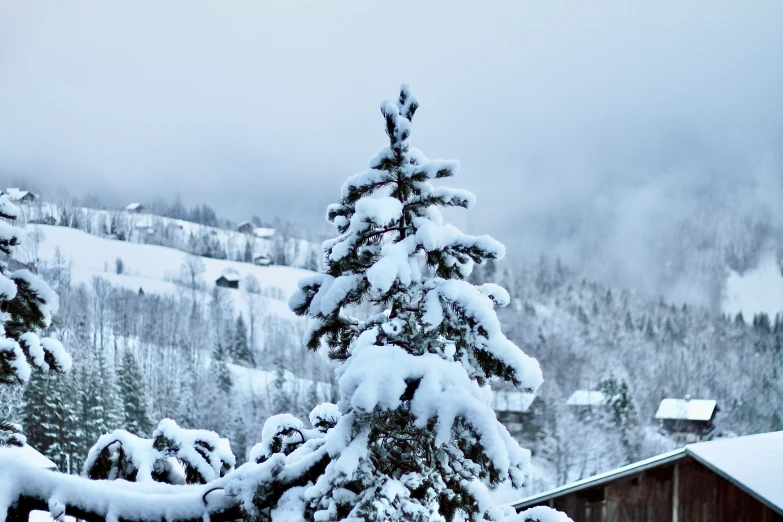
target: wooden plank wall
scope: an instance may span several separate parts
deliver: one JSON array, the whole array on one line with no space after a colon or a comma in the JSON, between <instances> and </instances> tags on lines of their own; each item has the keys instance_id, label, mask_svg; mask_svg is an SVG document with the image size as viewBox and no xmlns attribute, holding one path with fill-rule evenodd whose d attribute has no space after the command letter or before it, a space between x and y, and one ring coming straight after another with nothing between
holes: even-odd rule
<instances>
[{"instance_id":1,"label":"wooden plank wall","mask_svg":"<svg viewBox=\"0 0 783 522\"><path fill-rule=\"evenodd\" d=\"M683 461L680 468L680 499L679 522L783 522L783 517L741 489L698 462L690 458Z\"/></svg>"},{"instance_id":2,"label":"wooden plank wall","mask_svg":"<svg viewBox=\"0 0 783 522\"><path fill-rule=\"evenodd\" d=\"M544 503L564 512L575 522L783 522L783 517L747 493L691 458L685 458L676 463L669 463L603 484L582 490L568 493ZM674 503L673 493L675 484L679 486L676 521L673 517ZM678 469L679 477L675 481L675 473Z\"/></svg>"}]
</instances>

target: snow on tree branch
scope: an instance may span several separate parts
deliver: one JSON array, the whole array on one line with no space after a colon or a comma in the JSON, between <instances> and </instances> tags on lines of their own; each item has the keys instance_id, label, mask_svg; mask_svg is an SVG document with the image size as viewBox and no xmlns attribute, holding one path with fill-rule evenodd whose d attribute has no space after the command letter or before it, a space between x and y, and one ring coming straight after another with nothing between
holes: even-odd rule
<instances>
[{"instance_id":1,"label":"snow on tree branch","mask_svg":"<svg viewBox=\"0 0 783 522\"><path fill-rule=\"evenodd\" d=\"M109 480L122 479L137 482L153 481L174 484L205 484L223 476L234 467L235 459L227 439L221 438L215 433L207 430L189 430L181 428L171 419L163 419L151 439L143 439L124 430L118 430L102 436L89 452L85 465L85 473L89 478Z\"/></svg>"},{"instance_id":2,"label":"snow on tree branch","mask_svg":"<svg viewBox=\"0 0 783 522\"><path fill-rule=\"evenodd\" d=\"M28 381L33 369L44 372L51 370L62 373L69 371L72 364L71 358L58 341L48 338L40 339L36 333L50 326L53 315L57 313L59 305L56 293L42 280L28 270L22 269L12 272L8 271L8 263L0 260L0 310L2 314L2 325L0 325L0 384L20 384ZM0 221L0 252L9 256L13 254L13 248L22 243L24 234L22 230L7 223ZM0 195L0 218L15 220L19 214L19 209L9 201L5 195Z\"/></svg>"}]
</instances>

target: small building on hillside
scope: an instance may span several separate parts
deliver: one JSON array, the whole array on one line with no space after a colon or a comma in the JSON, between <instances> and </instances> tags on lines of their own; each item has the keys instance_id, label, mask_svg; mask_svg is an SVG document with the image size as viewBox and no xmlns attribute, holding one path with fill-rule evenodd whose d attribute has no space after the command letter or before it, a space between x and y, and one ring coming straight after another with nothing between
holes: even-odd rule
<instances>
[{"instance_id":1,"label":"small building on hillside","mask_svg":"<svg viewBox=\"0 0 783 522\"><path fill-rule=\"evenodd\" d=\"M533 418L534 416L533 405L536 400L536 395L515 389L514 390L501 389L497 390L493 390L492 407L496 414L499 421L504 424L511 434L520 436L529 435L534 435L537 428Z\"/></svg>"},{"instance_id":2,"label":"small building on hillside","mask_svg":"<svg viewBox=\"0 0 783 522\"><path fill-rule=\"evenodd\" d=\"M215 282L216 286L234 289L239 289L239 284L240 278L238 274L233 272L224 272L221 276L217 278Z\"/></svg>"},{"instance_id":3,"label":"small building on hillside","mask_svg":"<svg viewBox=\"0 0 783 522\"><path fill-rule=\"evenodd\" d=\"M32 203L38 199L38 195L26 190L21 190L18 188L7 188L3 193L14 203Z\"/></svg>"},{"instance_id":4,"label":"small building on hillside","mask_svg":"<svg viewBox=\"0 0 783 522\"><path fill-rule=\"evenodd\" d=\"M146 208L143 204L136 202L135 202L128 204L125 208L125 210L129 212L140 213L145 212Z\"/></svg>"},{"instance_id":5,"label":"small building on hillside","mask_svg":"<svg viewBox=\"0 0 783 522\"><path fill-rule=\"evenodd\" d=\"M253 234L255 227L253 223L249 221L243 221L237 225L236 230L241 233L249 234Z\"/></svg>"},{"instance_id":6,"label":"small building on hillside","mask_svg":"<svg viewBox=\"0 0 783 522\"><path fill-rule=\"evenodd\" d=\"M683 443L701 442L711 439L715 430L714 419L719 410L716 400L694 399L687 395L684 399L670 398L663 398L654 417L662 423L661 427L662 431L676 441Z\"/></svg>"},{"instance_id":7,"label":"small building on hillside","mask_svg":"<svg viewBox=\"0 0 783 522\"><path fill-rule=\"evenodd\" d=\"M255 265L262 266L269 266L271 263L271 259L268 255L258 254L253 256L253 262Z\"/></svg>"},{"instance_id":8,"label":"small building on hillside","mask_svg":"<svg viewBox=\"0 0 783 522\"><path fill-rule=\"evenodd\" d=\"M690 444L682 448L526 498L511 505L518 511L541 505L549 506L564 512L575 522L725 522L746 521L783 522L783 431Z\"/></svg>"},{"instance_id":9,"label":"small building on hillside","mask_svg":"<svg viewBox=\"0 0 783 522\"><path fill-rule=\"evenodd\" d=\"M566 401L566 405L579 416L589 415L603 404L606 398L605 394L602 392L594 390L575 390Z\"/></svg>"},{"instance_id":10,"label":"small building on hillside","mask_svg":"<svg viewBox=\"0 0 783 522\"><path fill-rule=\"evenodd\" d=\"M28 221L29 224L40 224L53 226L57 224L57 219L53 216L47 215L40 218L35 218Z\"/></svg>"}]
</instances>

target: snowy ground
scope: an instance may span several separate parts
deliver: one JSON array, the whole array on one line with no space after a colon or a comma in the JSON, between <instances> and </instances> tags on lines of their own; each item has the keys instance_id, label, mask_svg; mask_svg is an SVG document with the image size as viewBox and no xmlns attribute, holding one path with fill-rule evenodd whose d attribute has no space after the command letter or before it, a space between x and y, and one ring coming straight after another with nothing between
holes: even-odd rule
<instances>
[{"instance_id":1,"label":"snowy ground","mask_svg":"<svg viewBox=\"0 0 783 522\"><path fill-rule=\"evenodd\" d=\"M94 276L100 276L113 284L133 290L143 289L145 293L172 294L182 293L184 289L173 283L187 254L176 249L153 245L139 244L109 239L88 234L80 230L65 227L41 225L27 225L28 236L38 230L43 238L38 248L38 257L41 262L49 263L55 257L55 250L59 247L64 257L72 263L71 276L74 283L90 284ZM313 272L285 266L257 266L252 264L218 259L202 258L205 269L203 276L206 291L210 291L218 277L227 270L235 270L241 278L250 274L258 280L264 296L261 300L266 311L291 319L295 317L288 307L286 302L291 293L296 290L299 279ZM230 290L235 307L239 311L246 310L247 304L240 290ZM116 274L115 263L119 257L124 265L123 274Z\"/></svg>"},{"instance_id":2,"label":"snowy ground","mask_svg":"<svg viewBox=\"0 0 783 522\"><path fill-rule=\"evenodd\" d=\"M780 265L772 251L762 257L757 267L742 274L731 271L727 279L722 306L724 312L734 316L741 311L746 322L750 322L755 314L765 312L772 320L776 314L783 312L783 278Z\"/></svg>"},{"instance_id":3,"label":"snowy ground","mask_svg":"<svg viewBox=\"0 0 783 522\"><path fill-rule=\"evenodd\" d=\"M277 376L274 371L250 368L233 364L227 364L234 379L235 389L247 396L268 397L274 396ZM332 401L333 388L329 383L315 381L299 377L286 370L284 374L284 385L286 393L301 404L307 403L308 397L313 394L317 395L318 401L325 402Z\"/></svg>"}]
</instances>

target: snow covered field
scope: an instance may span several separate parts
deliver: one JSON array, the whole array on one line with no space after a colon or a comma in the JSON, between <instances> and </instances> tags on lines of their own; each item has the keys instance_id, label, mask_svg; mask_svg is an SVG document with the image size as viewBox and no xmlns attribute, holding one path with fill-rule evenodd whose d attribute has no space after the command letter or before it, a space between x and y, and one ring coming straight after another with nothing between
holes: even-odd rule
<instances>
[{"instance_id":1,"label":"snow covered field","mask_svg":"<svg viewBox=\"0 0 783 522\"><path fill-rule=\"evenodd\" d=\"M179 250L160 246L133 243L94 236L79 230L66 227L42 225L27 225L28 242L34 234L39 233L40 241L37 256L41 263L51 263L58 247L65 259L71 262L71 277L73 282L89 284L95 276L100 276L113 284L133 290L143 289L144 293L177 294L187 290L177 285L174 281L187 254ZM227 270L235 270L241 279L250 274L257 279L261 289L261 300L268 311L293 320L295 316L288 308L286 302L291 293L296 290L298 279L313 273L303 269L281 266L259 266L248 263L208 258L202 258L205 270L202 275L205 291L210 292L217 278ZM234 299L235 308L241 312L248 307L241 290L228 290ZM124 265L121 275L116 273L115 263L119 257Z\"/></svg>"}]
</instances>

